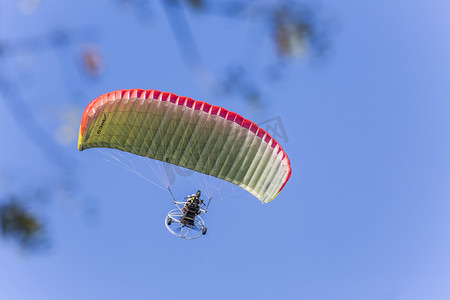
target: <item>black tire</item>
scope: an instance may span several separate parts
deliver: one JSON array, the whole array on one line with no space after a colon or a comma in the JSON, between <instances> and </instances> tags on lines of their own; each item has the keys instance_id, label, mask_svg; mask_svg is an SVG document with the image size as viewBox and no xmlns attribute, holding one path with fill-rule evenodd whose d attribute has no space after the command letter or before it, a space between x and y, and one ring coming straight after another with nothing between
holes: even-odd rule
<instances>
[{"instance_id":1,"label":"black tire","mask_svg":"<svg viewBox=\"0 0 450 300\"><path fill-rule=\"evenodd\" d=\"M169 217L167 221L167 225L169 225L170 226L172 222L172 218Z\"/></svg>"},{"instance_id":2,"label":"black tire","mask_svg":"<svg viewBox=\"0 0 450 300\"><path fill-rule=\"evenodd\" d=\"M205 235L207 231L207 229L205 226L202 230L202 235Z\"/></svg>"},{"instance_id":3,"label":"black tire","mask_svg":"<svg viewBox=\"0 0 450 300\"><path fill-rule=\"evenodd\" d=\"M199 189L196 194L197 197L199 198L201 196L201 192Z\"/></svg>"}]
</instances>

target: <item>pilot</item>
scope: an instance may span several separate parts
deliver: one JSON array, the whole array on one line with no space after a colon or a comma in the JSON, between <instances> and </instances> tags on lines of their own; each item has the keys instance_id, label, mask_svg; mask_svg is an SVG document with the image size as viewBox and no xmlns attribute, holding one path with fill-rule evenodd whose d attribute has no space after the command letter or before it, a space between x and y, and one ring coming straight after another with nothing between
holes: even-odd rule
<instances>
[{"instance_id":1,"label":"pilot","mask_svg":"<svg viewBox=\"0 0 450 300\"><path fill-rule=\"evenodd\" d=\"M194 224L195 216L201 214L200 206L203 202L203 200L200 200L199 197L201 193L199 189L196 194L193 194L187 197L187 201L182 209L183 215L180 219L180 221L189 225L193 225Z\"/></svg>"}]
</instances>

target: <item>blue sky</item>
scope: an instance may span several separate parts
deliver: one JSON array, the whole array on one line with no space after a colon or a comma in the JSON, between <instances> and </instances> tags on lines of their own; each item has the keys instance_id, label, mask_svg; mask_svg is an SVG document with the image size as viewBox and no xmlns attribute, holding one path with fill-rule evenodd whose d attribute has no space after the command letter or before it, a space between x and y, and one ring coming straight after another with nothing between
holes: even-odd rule
<instances>
[{"instance_id":1,"label":"blue sky","mask_svg":"<svg viewBox=\"0 0 450 300\"><path fill-rule=\"evenodd\" d=\"M34 255L20 252L15 244L4 240L0 243L0 299L242 299L450 299L450 203L449 125L450 73L450 4L445 1L319 1L322 13L333 20L332 47L324 62L294 60L286 67L282 80L270 82L264 79L264 70L276 56L264 24L244 18L237 21L220 17L188 14L188 20L205 63L213 76L218 77L225 66L236 61L248 65L248 75L262 87L264 107L257 112L237 95L221 97L200 85L185 62L159 2L152 4L152 17L145 22L133 8L120 9L111 1L46 1L42 2L33 14L27 16L12 2L0 3L0 40L11 42L25 37L45 35L58 28L76 28L73 43L59 50L49 49L33 53L21 51L2 58L3 76L19 84L23 95L38 121L50 134L49 145L44 152L25 135L5 105L5 100L0 102L1 165L0 194L32 192L39 185L59 181L66 171L50 156L61 155L76 179L73 192L59 191L51 202L39 203L31 200L26 206L45 220L52 247L47 252ZM292 177L278 197L266 206L250 195L224 197L213 203L207 217L208 235L192 242L169 235L163 224L164 217L172 207L169 195L133 174L105 161L105 156L97 150L78 152L75 138L64 144L57 143L53 137L62 125L73 126L71 116L80 119L82 111L89 102L103 93L126 88L158 89L223 106L257 122L281 116L289 141L280 142L292 161ZM105 66L101 78L89 81L82 78L73 62L79 44L95 42L102 50ZM189 179L177 177L176 194L180 197L193 192Z\"/></svg>"}]
</instances>

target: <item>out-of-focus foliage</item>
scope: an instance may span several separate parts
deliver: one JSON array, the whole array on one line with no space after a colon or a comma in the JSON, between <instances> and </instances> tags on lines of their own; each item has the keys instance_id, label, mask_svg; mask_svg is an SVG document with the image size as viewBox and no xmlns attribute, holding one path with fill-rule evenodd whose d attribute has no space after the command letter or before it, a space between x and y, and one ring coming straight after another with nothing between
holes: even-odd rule
<instances>
[{"instance_id":1,"label":"out-of-focus foliage","mask_svg":"<svg viewBox=\"0 0 450 300\"><path fill-rule=\"evenodd\" d=\"M329 35L331 28L327 26L330 24L329 20L321 20L319 10L307 5L296 5L292 6L287 3L273 9L272 14L272 27L274 44L276 45L278 55L283 58L291 57L296 58L302 58L308 55L312 55L318 57L325 55L330 46Z\"/></svg>"},{"instance_id":2,"label":"out-of-focus foliage","mask_svg":"<svg viewBox=\"0 0 450 300\"><path fill-rule=\"evenodd\" d=\"M83 64L83 69L86 74L90 76L95 77L100 76L103 70L103 57L99 47L93 44L89 44L82 47L81 53Z\"/></svg>"},{"instance_id":3,"label":"out-of-focus foliage","mask_svg":"<svg viewBox=\"0 0 450 300\"><path fill-rule=\"evenodd\" d=\"M39 220L37 216L33 215L24 208L16 199L12 198L7 202L0 205L0 213L1 233L4 238L11 238L20 244L25 250L32 250L43 243L43 223Z\"/></svg>"},{"instance_id":4,"label":"out-of-focus foliage","mask_svg":"<svg viewBox=\"0 0 450 300\"><path fill-rule=\"evenodd\" d=\"M289 9L283 7L283 8L274 12L274 37L278 52L278 54L285 57L288 56L303 56L307 50L307 43L308 39L311 34L311 25L300 18L295 18Z\"/></svg>"},{"instance_id":5,"label":"out-of-focus foliage","mask_svg":"<svg viewBox=\"0 0 450 300\"><path fill-rule=\"evenodd\" d=\"M173 4L181 4L186 3L189 8L193 8L206 14L215 15L219 15L228 18L250 18L257 22L261 22L261 28L264 28L268 23L270 32L266 32L270 35L273 44L280 58L304 58L308 55L319 56L325 55L330 46L330 35L334 30L333 26L329 19L324 17L322 12L318 7L305 2L291 1L287 0L283 1L247 1L243 0L225 1L183 0L164 0Z\"/></svg>"},{"instance_id":6,"label":"out-of-focus foliage","mask_svg":"<svg viewBox=\"0 0 450 300\"><path fill-rule=\"evenodd\" d=\"M258 87L253 84L247 75L245 69L241 66L237 66L228 68L225 79L221 83L221 92L228 95L233 94L237 94L247 101L253 109L258 110L262 108L261 96Z\"/></svg>"},{"instance_id":7,"label":"out-of-focus foliage","mask_svg":"<svg viewBox=\"0 0 450 300\"><path fill-rule=\"evenodd\" d=\"M289 72L284 72L293 62L326 55L329 45L330 24L320 10L308 3L288 0L271 1L259 0L111 0L108 5L115 6L122 14L135 14L138 24L151 34L155 23L166 20L186 65L190 70L193 80L209 93L217 95L218 100L241 99L254 111L263 111L268 87L276 81L281 79ZM48 175L59 180L43 180L41 188L55 199L75 199L81 194L77 185L77 168L67 154L67 150L77 138L80 115L89 96L96 93L96 88L107 78L105 70L108 45L103 44L100 38L104 29L95 25L70 27L61 24L38 34L7 38L0 36L0 100L20 131L45 159L45 164L49 163ZM216 53L221 66L213 70L203 57L203 48L200 44L205 42L196 30L206 19L201 16L230 20L240 27L252 22L252 38L271 45L263 51L272 51L271 60L255 63L250 57L239 60L222 61L221 53ZM1 231L2 236L15 241L25 248L33 248L43 236L43 222L23 206L30 198L17 188L8 192L0 191ZM25 18L42 12L41 7L53 4L47 0L16 0L16 5ZM44 67L53 68L47 74L59 74L60 78L47 79L40 75L43 58L50 62ZM244 45L236 45L244 52L248 49L260 50L251 39ZM49 96L48 91L54 79L61 80L60 87ZM0 11L3 15L9 12Z\"/></svg>"},{"instance_id":8,"label":"out-of-focus foliage","mask_svg":"<svg viewBox=\"0 0 450 300\"><path fill-rule=\"evenodd\" d=\"M230 1L186 0L163 0L163 2L170 5L172 13L176 9L186 8L195 11L196 15L202 15L218 16L239 21L250 21L260 25L260 35L270 40L276 58L264 66L270 75L265 78L268 85L283 78L285 70L293 61L310 58L323 60L329 51L330 47L330 34L335 31L335 26L329 17L325 17L320 7L304 2L284 0L280 1L260 1L234 0ZM262 110L264 106L264 93L262 85L257 83L249 69L251 64L231 62L220 78L210 81L216 83L212 88L224 95L236 95L245 101L255 111ZM194 33L188 29L189 25L184 14L178 13L176 18L169 18L174 24L172 29L182 49L186 62L194 70L208 70L207 66L203 66L202 54L193 37Z\"/></svg>"},{"instance_id":9,"label":"out-of-focus foliage","mask_svg":"<svg viewBox=\"0 0 450 300\"><path fill-rule=\"evenodd\" d=\"M188 3L193 7L198 8L202 8L204 4L204 1L202 0L187 0Z\"/></svg>"}]
</instances>

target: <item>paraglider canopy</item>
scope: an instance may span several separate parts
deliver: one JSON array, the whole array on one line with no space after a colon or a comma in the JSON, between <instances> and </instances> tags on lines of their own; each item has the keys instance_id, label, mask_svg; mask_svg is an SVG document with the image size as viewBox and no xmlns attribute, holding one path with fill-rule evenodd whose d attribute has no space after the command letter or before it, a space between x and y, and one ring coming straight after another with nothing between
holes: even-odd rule
<instances>
[{"instance_id":1,"label":"paraglider canopy","mask_svg":"<svg viewBox=\"0 0 450 300\"><path fill-rule=\"evenodd\" d=\"M265 203L274 199L283 188L292 173L289 160L279 143L264 130L251 121L244 118L240 115L218 106L161 91L133 89L135 90L121 90L105 94L92 101L87 107L82 117L79 135L78 150L93 148L112 148L176 165L225 180L243 188Z\"/></svg>"}]
</instances>

